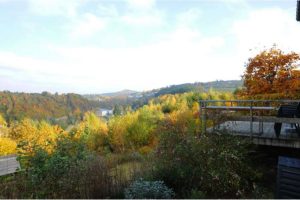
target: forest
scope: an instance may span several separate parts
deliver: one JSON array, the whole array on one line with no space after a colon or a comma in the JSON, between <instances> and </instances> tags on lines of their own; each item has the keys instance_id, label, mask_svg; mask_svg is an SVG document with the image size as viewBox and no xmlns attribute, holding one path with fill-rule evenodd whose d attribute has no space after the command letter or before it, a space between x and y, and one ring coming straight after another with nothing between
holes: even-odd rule
<instances>
[{"instance_id":1,"label":"forest","mask_svg":"<svg viewBox=\"0 0 300 200\"><path fill-rule=\"evenodd\" d=\"M21 165L21 169L15 174L0 177L0 198L221 198L274 198L274 187L267 181L270 175L261 157L257 157L254 153L258 148L248 140L226 134L206 134L201 132L201 124L199 106L199 100L209 99L220 100L247 99L277 99L281 98L298 99L300 92L300 72L296 67L300 60L299 55L293 52L286 53L275 47L263 51L254 57L248 60L243 77L243 87L238 88L234 91L218 91L214 90L202 91L173 92L152 97L146 104L134 109L130 105L120 113L115 113L111 118L100 118L93 113L94 104L78 95L73 94L61 95L45 93L35 94L0 92L1 109L0 122L0 155L16 154ZM67 129L58 124L52 123L49 117L58 118L63 116L76 116L72 126Z\"/></svg>"},{"instance_id":2,"label":"forest","mask_svg":"<svg viewBox=\"0 0 300 200\"><path fill-rule=\"evenodd\" d=\"M25 118L29 118L35 120L45 120L53 124L58 124L65 127L67 124L71 124L82 117L85 112L92 110L98 106L95 102L87 100L80 95L76 94L52 94L48 92L36 93L15 93L7 91L2 91L4 92L0 92L0 113L5 119L8 124L12 123L15 121L19 121Z\"/></svg>"}]
</instances>

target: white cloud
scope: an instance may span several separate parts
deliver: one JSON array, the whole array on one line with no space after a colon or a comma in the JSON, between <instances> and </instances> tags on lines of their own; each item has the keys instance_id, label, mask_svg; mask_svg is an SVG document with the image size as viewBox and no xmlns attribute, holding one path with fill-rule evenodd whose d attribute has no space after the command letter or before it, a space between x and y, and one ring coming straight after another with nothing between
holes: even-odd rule
<instances>
[{"instance_id":1,"label":"white cloud","mask_svg":"<svg viewBox=\"0 0 300 200\"><path fill-rule=\"evenodd\" d=\"M198 23L201 17L202 12L201 11L200 9L196 8L192 8L184 12L179 14L177 17L177 24L180 26L192 26Z\"/></svg>"},{"instance_id":2,"label":"white cloud","mask_svg":"<svg viewBox=\"0 0 300 200\"><path fill-rule=\"evenodd\" d=\"M62 16L73 17L77 15L77 10L80 5L85 1L82 0L28 0L29 9L33 14L45 16L57 16L55 15Z\"/></svg>"},{"instance_id":3,"label":"white cloud","mask_svg":"<svg viewBox=\"0 0 300 200\"><path fill-rule=\"evenodd\" d=\"M104 5L100 3L97 8L97 13L99 16L110 17L116 17L120 14L119 13L117 9L114 5L115 4L112 4L104 6Z\"/></svg>"},{"instance_id":4,"label":"white cloud","mask_svg":"<svg viewBox=\"0 0 300 200\"><path fill-rule=\"evenodd\" d=\"M101 18L94 15L90 13L85 13L82 18L77 20L72 24L71 28L70 37L74 39L82 37L89 37L100 31L105 28L106 23L104 18Z\"/></svg>"},{"instance_id":5,"label":"white cloud","mask_svg":"<svg viewBox=\"0 0 300 200\"><path fill-rule=\"evenodd\" d=\"M154 7L156 2L155 0L126 0L130 8L135 9L142 10L140 9L145 10L150 9Z\"/></svg>"},{"instance_id":6,"label":"white cloud","mask_svg":"<svg viewBox=\"0 0 300 200\"><path fill-rule=\"evenodd\" d=\"M163 15L161 12L155 11L157 12L138 13L128 13L124 15L120 18L120 20L128 25L145 26L159 26L163 24L164 22Z\"/></svg>"},{"instance_id":7,"label":"white cloud","mask_svg":"<svg viewBox=\"0 0 300 200\"><path fill-rule=\"evenodd\" d=\"M222 66L223 60L216 59L214 52L222 46L224 42L222 38L218 37L203 37L199 32L193 31L187 28L179 28L169 34L163 41L134 48L96 48L88 47L84 48L52 47L52 49L61 59L53 61L48 61L21 56L14 54L0 52L0 65L24 75L28 81L34 80L34 84L46 88L52 88L48 85L59 85L69 91L84 93L109 91L127 88L138 90L151 89L177 83L200 81L208 81L214 79L231 79L234 75ZM4 70L0 68L0 72ZM217 75L216 70L219 72Z\"/></svg>"},{"instance_id":8,"label":"white cloud","mask_svg":"<svg viewBox=\"0 0 300 200\"><path fill-rule=\"evenodd\" d=\"M15 54L16 53L6 52L0 52L0 68L1 70L5 69L6 71L8 70L17 72L34 73L41 73L50 75L51 74L56 74L62 72L63 74L65 68L63 63L59 63L59 61L56 62L39 59L27 56L23 56Z\"/></svg>"},{"instance_id":9,"label":"white cloud","mask_svg":"<svg viewBox=\"0 0 300 200\"><path fill-rule=\"evenodd\" d=\"M165 13L159 9L155 7L156 1L157 0L125 0L128 6L126 10L120 18L121 23L124 23L128 25L141 26L159 26L164 24L164 15Z\"/></svg>"},{"instance_id":10,"label":"white cloud","mask_svg":"<svg viewBox=\"0 0 300 200\"><path fill-rule=\"evenodd\" d=\"M263 9L251 11L245 19L237 20L233 25L232 31L237 40L238 48L239 50L244 52L257 47L260 51L264 46L268 48L276 43L280 48L290 51L300 51L300 42L299 38L300 32L300 28L299 23L296 22L294 14L282 9L278 8L271 8L267 9Z\"/></svg>"},{"instance_id":11,"label":"white cloud","mask_svg":"<svg viewBox=\"0 0 300 200\"><path fill-rule=\"evenodd\" d=\"M128 88L137 90L150 89L178 83L198 81L209 81L217 79L238 79L244 70L243 64L255 51L249 52L249 49L265 46L269 47L275 43L287 50L300 51L300 25L295 20L294 14L280 8L274 8L254 10L247 8L241 17L232 22L229 18L224 21L228 26L216 33L205 27L200 27L199 22L206 13L198 8L193 8L181 13L170 13L159 10L155 7L155 1L147 1L137 0L128 2L129 6L123 10L118 7L102 4L85 14L78 13L77 4L68 9L65 3L49 4L50 10L48 14L60 14L67 12L69 16L73 16L67 29L72 39L88 38L105 29L105 33L110 33L110 29L114 25L113 31L119 30L117 36L112 32L112 36L104 36L109 41L118 37L127 41L135 40L134 34L136 29L127 29L128 25L140 28L137 32L141 34L145 30L146 35L149 27L153 28L148 41L140 39L138 47L130 48L107 48L97 47L92 40L87 41L92 43L93 48L88 46L84 47L72 48L68 46L56 46L52 44L53 57L59 57L57 60L46 60L18 55L13 53L0 52L0 75L5 74L6 80L10 77L15 81L31 82L33 86L38 85L47 89L56 84L65 90L84 93L99 92ZM47 14L47 4L41 4L39 12L43 11ZM242 0L232 0L231 5L244 4Z\"/></svg>"}]
</instances>

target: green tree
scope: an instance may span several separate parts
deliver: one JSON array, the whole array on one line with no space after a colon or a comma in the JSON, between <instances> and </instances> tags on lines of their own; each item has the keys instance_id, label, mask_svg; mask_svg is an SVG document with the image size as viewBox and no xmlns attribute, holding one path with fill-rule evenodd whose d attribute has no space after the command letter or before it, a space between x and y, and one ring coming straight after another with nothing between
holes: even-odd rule
<instances>
[{"instance_id":1,"label":"green tree","mask_svg":"<svg viewBox=\"0 0 300 200\"><path fill-rule=\"evenodd\" d=\"M122 115L123 111L123 110L122 106L118 105L115 105L113 110L113 114L116 115Z\"/></svg>"}]
</instances>

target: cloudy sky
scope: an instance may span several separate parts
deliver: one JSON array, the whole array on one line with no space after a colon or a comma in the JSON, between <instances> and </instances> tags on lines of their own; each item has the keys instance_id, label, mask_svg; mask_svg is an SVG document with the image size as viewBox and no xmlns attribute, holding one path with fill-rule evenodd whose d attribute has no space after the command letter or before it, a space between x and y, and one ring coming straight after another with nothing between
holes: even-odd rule
<instances>
[{"instance_id":1,"label":"cloudy sky","mask_svg":"<svg viewBox=\"0 0 300 200\"><path fill-rule=\"evenodd\" d=\"M54 92L98 93L129 89L141 91L181 83L239 79L244 70L244 65L248 58L264 48L270 47L275 43L283 50L300 52L300 22L295 21L296 5L296 0L254 0L250 1L242 0L0 0L0 90L35 92L47 91Z\"/></svg>"}]
</instances>

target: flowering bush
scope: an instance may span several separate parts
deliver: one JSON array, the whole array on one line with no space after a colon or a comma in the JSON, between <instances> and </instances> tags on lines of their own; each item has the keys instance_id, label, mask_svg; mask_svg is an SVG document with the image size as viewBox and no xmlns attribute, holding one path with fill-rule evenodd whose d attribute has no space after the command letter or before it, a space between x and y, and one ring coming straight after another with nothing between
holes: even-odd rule
<instances>
[{"instance_id":1,"label":"flowering bush","mask_svg":"<svg viewBox=\"0 0 300 200\"><path fill-rule=\"evenodd\" d=\"M141 179L132 183L129 187L125 189L125 198L128 199L146 199L144 198L151 199L169 199L173 197L175 195L172 189L168 188L164 183L163 181L146 181L142 179Z\"/></svg>"}]
</instances>

